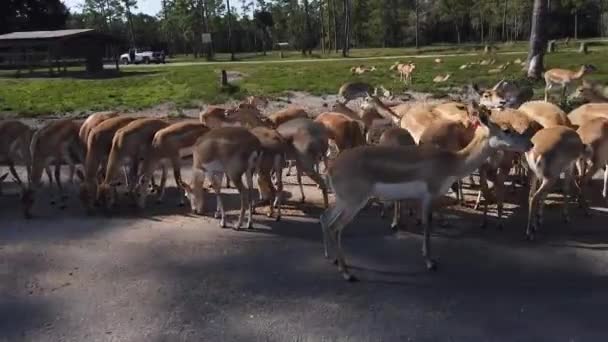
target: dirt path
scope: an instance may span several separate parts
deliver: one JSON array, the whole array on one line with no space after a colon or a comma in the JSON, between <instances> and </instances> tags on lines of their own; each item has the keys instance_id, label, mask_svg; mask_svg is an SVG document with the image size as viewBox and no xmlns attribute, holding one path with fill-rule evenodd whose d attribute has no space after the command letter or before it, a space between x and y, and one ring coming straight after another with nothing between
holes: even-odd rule
<instances>
[{"instance_id":1,"label":"dirt path","mask_svg":"<svg viewBox=\"0 0 608 342\"><path fill-rule=\"evenodd\" d=\"M345 234L345 249L354 273L362 279L360 283L344 283L334 266L322 257L321 231L318 222L320 197L315 186L306 186L307 198L315 203L302 206L290 197L283 222L275 222L257 214L253 231L220 230L214 218L191 216L187 209L175 207L176 194L171 190L164 205L151 204L147 211L139 213L125 206L108 216L86 217L73 197L64 212L50 205L46 194L35 207L36 218L27 222L19 216L17 195L0 195L0 341L557 341L605 341L605 316L608 305L608 216L598 209L590 220L574 209L573 224L565 225L560 219L558 207L548 206L546 224L537 244L523 241L525 208L508 205L506 230L479 229L480 215L468 209L453 207L445 209L452 226L434 231L433 245L440 267L436 274L425 271L420 252L421 234L411 219L403 232L391 234L388 220L378 219L376 207L362 212ZM509 201L516 204L526 195L521 189ZM236 209L237 199L230 190L228 207ZM294 185L288 185L287 194L298 193ZM215 208L213 196L209 198L207 208ZM234 222L234 209L228 222ZM469 202L475 193L468 192Z\"/></svg>"}]
</instances>

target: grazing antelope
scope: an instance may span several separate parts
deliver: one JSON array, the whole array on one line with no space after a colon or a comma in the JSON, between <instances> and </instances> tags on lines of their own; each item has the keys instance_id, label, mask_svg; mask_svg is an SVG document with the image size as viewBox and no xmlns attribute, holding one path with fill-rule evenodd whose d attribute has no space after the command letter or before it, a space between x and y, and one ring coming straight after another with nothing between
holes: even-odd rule
<instances>
[{"instance_id":1,"label":"grazing antelope","mask_svg":"<svg viewBox=\"0 0 608 342\"><path fill-rule=\"evenodd\" d=\"M562 91L561 92L561 98L563 101L568 87L575 81L579 80L585 75L597 69L594 66L585 64L581 66L579 70L577 71L556 68L545 71L544 76L545 81L546 85L545 90L545 102L548 102L549 91L555 86L560 86Z\"/></svg>"},{"instance_id":2,"label":"grazing antelope","mask_svg":"<svg viewBox=\"0 0 608 342\"><path fill-rule=\"evenodd\" d=\"M182 183L181 172L181 159L192 155L193 147L199 138L211 130L197 120L184 120L170 125L157 131L154 135L148 153L143 156L143 159L138 183L135 190L138 206L143 209L146 203L146 199L149 194L153 192L158 192L158 197L157 202L162 202L165 193L166 175L166 166L162 164L162 176L158 190L152 184L153 173L158 166L167 160L171 162L175 181L178 186ZM179 195L179 206L184 205L183 196Z\"/></svg>"},{"instance_id":3,"label":"grazing antelope","mask_svg":"<svg viewBox=\"0 0 608 342\"><path fill-rule=\"evenodd\" d=\"M397 70L399 72L400 76L400 81L402 81L406 84L412 84L412 75L416 67L415 63L411 63L406 64L402 64L398 65Z\"/></svg>"},{"instance_id":4,"label":"grazing antelope","mask_svg":"<svg viewBox=\"0 0 608 342\"><path fill-rule=\"evenodd\" d=\"M379 139L378 146L412 146L416 144L414 140L407 130L397 127L392 127L383 132ZM391 223L391 229L395 231L397 230L400 224L401 220L401 201L394 201L393 205L394 207L393 219ZM381 216L384 216L385 207L383 203L382 208Z\"/></svg>"},{"instance_id":5,"label":"grazing antelope","mask_svg":"<svg viewBox=\"0 0 608 342\"><path fill-rule=\"evenodd\" d=\"M594 103L604 103L608 102L608 91L606 87L601 84L583 79L582 84L577 87L575 91L571 94L570 99L573 100L583 100L587 102Z\"/></svg>"},{"instance_id":6,"label":"grazing antelope","mask_svg":"<svg viewBox=\"0 0 608 342\"><path fill-rule=\"evenodd\" d=\"M253 186L253 174L256 168L260 156L261 144L257 137L244 127L220 127L205 134L194 144L193 155L193 170L192 181L188 184L182 181L181 186L185 191L190 201L192 211L197 214L202 215L204 211L204 192L203 185L206 177L210 178L212 186L217 196L217 207L215 217L220 219L220 227L226 228L225 212L221 194L221 182L224 174L228 175L239 192L241 200L241 205L239 217L234 229L239 230L242 225L246 207L248 211L246 226L249 230L252 226L252 212L251 193ZM247 188L245 188L242 180L243 173L246 177Z\"/></svg>"},{"instance_id":7,"label":"grazing antelope","mask_svg":"<svg viewBox=\"0 0 608 342\"><path fill-rule=\"evenodd\" d=\"M117 116L104 121L95 126L88 134L86 148L87 152L84 164L84 173L79 175L82 182L80 186L80 200L87 210L90 214L97 197L97 189L98 185L105 174L105 168L107 164L107 160L111 150L113 138L117 131L133 121L140 119L136 117Z\"/></svg>"},{"instance_id":8,"label":"grazing antelope","mask_svg":"<svg viewBox=\"0 0 608 342\"><path fill-rule=\"evenodd\" d=\"M16 120L4 120L0 122L0 163L7 165L10 173L14 179L16 183L20 186L22 191L25 191L26 186L20 178L15 168L15 164L22 164L25 168L27 176L27 180L29 183L31 166L30 145L34 131L31 127ZM2 192L1 184L8 174L5 174L0 177L0 195Z\"/></svg>"},{"instance_id":9,"label":"grazing antelope","mask_svg":"<svg viewBox=\"0 0 608 342\"><path fill-rule=\"evenodd\" d=\"M603 185L602 196L606 201L608 194L608 118L596 118L582 124L577 130L582 142L585 146L585 151L584 156L580 162L579 171L582 176L580 183L581 188L585 187L600 168L604 166ZM584 205L586 210L588 204L583 200Z\"/></svg>"},{"instance_id":10,"label":"grazing antelope","mask_svg":"<svg viewBox=\"0 0 608 342\"><path fill-rule=\"evenodd\" d=\"M585 148L577 132L570 128L561 126L548 127L538 131L532 138L533 148L524 154L531 172L528 218L526 235L529 240L534 240L538 227L542 225L544 201L550 189L560 177L561 173L565 174L563 189L564 194L563 211L564 221L569 222L568 203L568 198L570 190L570 186L573 182L575 162L582 156Z\"/></svg>"},{"instance_id":11,"label":"grazing antelope","mask_svg":"<svg viewBox=\"0 0 608 342\"><path fill-rule=\"evenodd\" d=\"M324 180L315 169L315 165L325 156L328 149L328 145L329 135L324 125L309 119L299 118L286 122L276 128L279 133L285 140L288 144L289 155L293 156L296 161L297 171L297 180L300 188L301 196L301 201L305 202L305 197L302 184L301 177L302 172L309 176L320 188L323 195L324 207L328 208L328 201L327 188Z\"/></svg>"},{"instance_id":12,"label":"grazing antelope","mask_svg":"<svg viewBox=\"0 0 608 342\"><path fill-rule=\"evenodd\" d=\"M77 123L69 119L61 119L49 123L34 133L31 140L30 149L30 155L32 161L29 186L22 199L25 209L26 217L30 217L30 210L34 203L35 192L39 189L41 180L42 173L46 170L48 175L48 167L52 162L55 166L55 179L58 191L62 201L67 200L67 196L64 191L60 178L60 167L63 162L67 163L71 169L75 168L76 163L81 163L84 159L84 147L80 141L79 132L80 127ZM64 209L66 205L63 205L59 208Z\"/></svg>"},{"instance_id":13,"label":"grazing antelope","mask_svg":"<svg viewBox=\"0 0 608 342\"><path fill-rule=\"evenodd\" d=\"M580 126L587 122L596 118L608 118L608 103L590 103L588 104L582 105L570 112L567 116L572 125L576 126Z\"/></svg>"},{"instance_id":14,"label":"grazing antelope","mask_svg":"<svg viewBox=\"0 0 608 342\"><path fill-rule=\"evenodd\" d=\"M239 122L229 118L226 114L228 110L222 107L214 106L208 106L206 110L201 112L199 117L201 123L208 127L212 129L220 127L231 126L238 126L241 124ZM257 111L256 107L252 105L241 103L243 104L238 105L242 108L247 107L253 109Z\"/></svg>"},{"instance_id":15,"label":"grazing antelope","mask_svg":"<svg viewBox=\"0 0 608 342\"><path fill-rule=\"evenodd\" d=\"M91 130L102 122L108 119L118 116L118 112L109 111L105 112L100 112L94 113L88 116L81 126L79 132L79 136L82 143L86 145L88 140L88 136Z\"/></svg>"},{"instance_id":16,"label":"grazing antelope","mask_svg":"<svg viewBox=\"0 0 608 342\"><path fill-rule=\"evenodd\" d=\"M103 182L99 185L97 197L104 204L106 209L110 209L114 206L116 199L116 186L120 184L116 180L119 168L121 164L130 164L131 169L130 171L128 187L128 193L132 195L135 186L137 182L138 168L141 160L149 153L154 135L160 130L170 125L167 121L157 119L148 118L142 119L134 120L118 130L113 137L111 150L108 159L105 176Z\"/></svg>"},{"instance_id":17,"label":"grazing antelope","mask_svg":"<svg viewBox=\"0 0 608 342\"><path fill-rule=\"evenodd\" d=\"M570 127L571 123L566 114L562 109L552 103L540 101L530 101L523 104L519 107L519 111L524 113L531 119L537 122L545 128L560 126Z\"/></svg>"},{"instance_id":18,"label":"grazing antelope","mask_svg":"<svg viewBox=\"0 0 608 342\"><path fill-rule=\"evenodd\" d=\"M317 116L314 121L322 124L326 129L329 135L329 139L333 140L339 152L344 150L350 148L365 144L365 139L359 123L356 121L343 114L334 112L325 112Z\"/></svg>"},{"instance_id":19,"label":"grazing antelope","mask_svg":"<svg viewBox=\"0 0 608 342\"><path fill-rule=\"evenodd\" d=\"M284 138L274 129L262 126L251 128L250 132L257 137L261 145L261 153L258 171L258 187L260 195L260 202L253 206L254 210L256 206L267 201L269 204L268 218L274 216L274 208L277 208L276 222L281 219L282 194L283 188L282 173L285 163L286 155L288 152L288 145ZM276 176L276 181L273 185L272 178L273 172Z\"/></svg>"},{"instance_id":20,"label":"grazing antelope","mask_svg":"<svg viewBox=\"0 0 608 342\"><path fill-rule=\"evenodd\" d=\"M371 85L361 82L348 82L343 84L340 88L338 94L345 100L342 102L345 106L349 102L358 98L367 96L367 95L372 93L374 90Z\"/></svg>"},{"instance_id":21,"label":"grazing antelope","mask_svg":"<svg viewBox=\"0 0 608 342\"><path fill-rule=\"evenodd\" d=\"M276 127L290 120L297 118L308 118L309 116L308 112L305 109L297 107L290 107L283 109L272 114L267 117L273 124Z\"/></svg>"},{"instance_id":22,"label":"grazing antelope","mask_svg":"<svg viewBox=\"0 0 608 342\"><path fill-rule=\"evenodd\" d=\"M433 82L436 83L441 83L445 82L451 77L451 73L448 73L444 75L438 75L433 78Z\"/></svg>"},{"instance_id":23,"label":"grazing antelope","mask_svg":"<svg viewBox=\"0 0 608 342\"><path fill-rule=\"evenodd\" d=\"M531 147L530 140L510 132L504 132L488 120L488 116L483 108L475 108L479 113L478 118L472 118L475 122L475 138L462 150L455 152L442 150L429 146L390 147L386 146L363 146L345 151L332 164L329 170L330 181L336 197L335 204L321 215L320 221L323 229L325 256L328 257L328 243L330 239L336 248L338 266L345 280L352 281L356 279L349 273L342 249L342 232L344 228L368 202L371 197L389 200L418 199L421 203L421 216L424 229L423 255L428 269L435 269L436 264L431 255L430 236L430 226L431 204L434 199L444 194L455 181L469 174L476 169L497 149L505 149L524 152Z\"/></svg>"}]
</instances>

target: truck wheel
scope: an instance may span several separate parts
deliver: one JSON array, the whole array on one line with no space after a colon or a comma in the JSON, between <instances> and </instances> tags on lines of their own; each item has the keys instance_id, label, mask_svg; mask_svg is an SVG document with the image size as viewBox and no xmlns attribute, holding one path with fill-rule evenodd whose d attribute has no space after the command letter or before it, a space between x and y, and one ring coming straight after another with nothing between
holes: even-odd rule
<instances>
[{"instance_id":1,"label":"truck wheel","mask_svg":"<svg viewBox=\"0 0 608 342\"><path fill-rule=\"evenodd\" d=\"M146 56L143 60L144 64L150 64L150 59L147 57Z\"/></svg>"},{"instance_id":2,"label":"truck wheel","mask_svg":"<svg viewBox=\"0 0 608 342\"><path fill-rule=\"evenodd\" d=\"M129 64L129 62L128 58L122 58L121 60L121 64L125 65Z\"/></svg>"}]
</instances>

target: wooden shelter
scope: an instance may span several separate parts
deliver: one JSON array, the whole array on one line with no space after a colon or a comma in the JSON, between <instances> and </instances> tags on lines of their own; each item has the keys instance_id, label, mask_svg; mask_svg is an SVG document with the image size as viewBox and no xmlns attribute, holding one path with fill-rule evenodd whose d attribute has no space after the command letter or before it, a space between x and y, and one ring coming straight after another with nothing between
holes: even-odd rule
<instances>
[{"instance_id":1,"label":"wooden shelter","mask_svg":"<svg viewBox=\"0 0 608 342\"><path fill-rule=\"evenodd\" d=\"M92 29L71 29L67 30L17 32L0 35L0 65L19 70L26 68L31 71L36 67L48 67L51 74L55 73L55 67L58 73L65 72L68 65L85 65L87 71L92 73L102 71L104 60L110 60L118 67L119 48L121 44L120 40L110 35L97 32Z\"/></svg>"}]
</instances>

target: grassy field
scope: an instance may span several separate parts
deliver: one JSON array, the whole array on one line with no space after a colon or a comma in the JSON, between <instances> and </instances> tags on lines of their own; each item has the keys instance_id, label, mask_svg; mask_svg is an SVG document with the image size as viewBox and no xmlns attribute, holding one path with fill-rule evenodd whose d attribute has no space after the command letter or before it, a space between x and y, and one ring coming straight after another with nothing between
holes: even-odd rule
<instances>
[{"instance_id":1,"label":"grassy field","mask_svg":"<svg viewBox=\"0 0 608 342\"><path fill-rule=\"evenodd\" d=\"M30 76L14 77L13 73L0 74L0 112L31 116L110 109L128 110L145 108L164 103L173 103L177 109L198 107L202 103L221 103L230 98L240 98L249 94L279 95L289 91L304 91L319 95L335 93L343 82L358 80L368 82L374 85L382 85L396 93L411 90L443 94L451 88L473 83L489 85L503 78L515 80L524 77L520 66L511 66L501 74L489 75L488 70L499 64L519 58L525 58L525 54L495 55L497 62L495 66L478 66L465 70L458 69L461 64L489 57L480 56L462 56L446 57L443 64L436 65L431 58L415 58L417 66L413 87L406 87L399 82L397 74L387 69L396 59L385 59L360 61L349 59L331 61L254 64L225 63L208 65L168 66L137 67L124 69L120 74L100 79L85 79L80 71L66 77L56 78ZM593 63L599 70L590 78L608 83L608 62L604 53L596 52L584 55L573 52L562 52L546 56L546 67L576 68L583 63ZM235 87L229 91L221 90L218 83L220 69L242 74L241 80L234 82ZM378 71L360 76L350 75L349 68L358 64L375 65ZM437 84L432 82L433 77L447 72L453 73L448 82ZM382 51L371 49L365 53L371 56ZM537 81L535 88L539 91L544 85Z\"/></svg>"}]
</instances>

